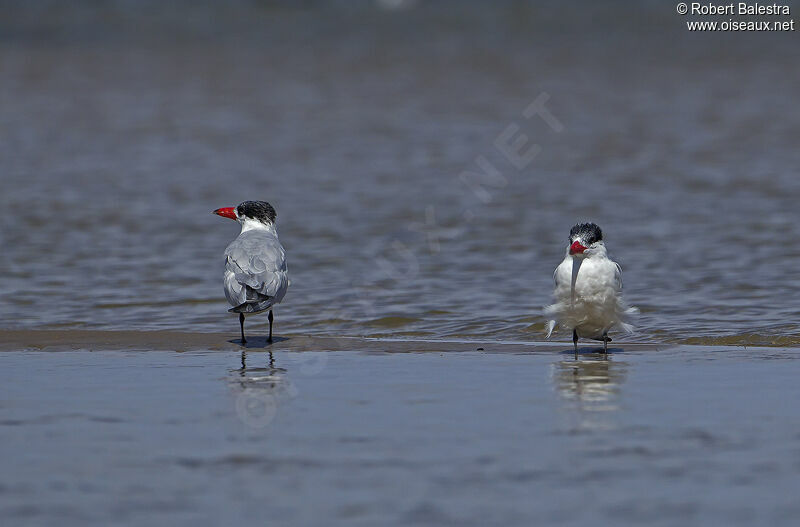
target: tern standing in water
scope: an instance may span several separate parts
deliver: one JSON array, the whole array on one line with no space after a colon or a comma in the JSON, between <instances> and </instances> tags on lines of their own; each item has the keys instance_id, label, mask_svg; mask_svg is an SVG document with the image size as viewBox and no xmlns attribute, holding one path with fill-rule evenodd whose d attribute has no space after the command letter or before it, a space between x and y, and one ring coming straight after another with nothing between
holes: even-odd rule
<instances>
[{"instance_id":1,"label":"tern standing in water","mask_svg":"<svg viewBox=\"0 0 800 527\"><path fill-rule=\"evenodd\" d=\"M242 344L246 343L244 328L245 317L268 311L269 329L268 343L272 341L273 312L271 307L281 302L286 293L289 283L285 252L279 241L275 225L276 215L274 208L268 203L263 201L246 201L235 207L220 208L212 212L217 215L238 221L241 225L241 233L225 250L224 286L226 298L233 307L228 311L239 314Z\"/></svg>"},{"instance_id":2,"label":"tern standing in water","mask_svg":"<svg viewBox=\"0 0 800 527\"><path fill-rule=\"evenodd\" d=\"M578 357L578 339L582 337L603 342L606 356L608 352L608 331L615 327L630 333L634 328L626 322L626 316L638 311L626 306L621 296L622 286L621 268L618 264L608 258L601 229L595 223L584 223L573 226L569 235L569 245L564 259L554 272L555 287L554 294L555 303L545 308L545 314L554 318L548 322L548 339L557 323L572 330L572 334L576 361Z\"/></svg>"}]
</instances>

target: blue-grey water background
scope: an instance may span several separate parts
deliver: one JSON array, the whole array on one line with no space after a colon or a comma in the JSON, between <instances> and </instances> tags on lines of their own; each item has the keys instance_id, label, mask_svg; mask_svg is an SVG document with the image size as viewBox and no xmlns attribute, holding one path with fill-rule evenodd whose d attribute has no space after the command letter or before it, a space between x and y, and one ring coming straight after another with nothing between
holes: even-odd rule
<instances>
[{"instance_id":1,"label":"blue-grey water background","mask_svg":"<svg viewBox=\"0 0 800 527\"><path fill-rule=\"evenodd\" d=\"M798 278L800 177L800 49L796 33L688 33L672 2L282 1L0 1L0 522L4 525L214 525L244 523L279 525L797 525L800 460ZM574 361L570 345L493 343L541 340L554 267L562 257L569 227L581 219L602 225L611 254L624 268L626 296L642 311L635 336L615 341L608 361L586 347ZM242 355L221 289L222 251L239 229L209 211L248 199L266 199L277 207L280 237L287 248L292 285L276 316L278 341L266 348L258 319L250 319L251 347ZM521 133L541 151L518 169L494 145L504 131ZM460 176L488 161L502 177L478 189ZM537 99L553 114L549 123L523 112ZM390 339L341 339L348 335Z\"/></svg>"},{"instance_id":2,"label":"blue-grey water background","mask_svg":"<svg viewBox=\"0 0 800 527\"><path fill-rule=\"evenodd\" d=\"M800 48L797 33L690 33L670 3L410 2L395 10L392 2L236 2L229 3L91 2L0 2L0 158L3 262L0 277L0 326L7 328L56 328L236 330L221 290L222 251L238 229L209 211L250 199L265 199L277 208L279 233L287 251L292 285L276 317L282 333L541 340L544 324L540 309L550 301L552 271L563 256L568 229L578 220L594 220L604 228L610 254L623 264L627 297L642 310L637 341L800 344L797 267L800 140ZM494 140L512 124L541 152L520 171L498 152ZM459 175L478 170L481 155L497 169L503 184L476 192ZM541 94L563 131L522 112Z\"/></svg>"}]
</instances>

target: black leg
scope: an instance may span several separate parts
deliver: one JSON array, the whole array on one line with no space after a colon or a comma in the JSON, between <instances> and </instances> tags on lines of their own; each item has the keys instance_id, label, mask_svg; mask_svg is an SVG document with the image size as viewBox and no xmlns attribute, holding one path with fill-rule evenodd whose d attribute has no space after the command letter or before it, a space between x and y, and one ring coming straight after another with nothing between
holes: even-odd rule
<instances>
[{"instance_id":1,"label":"black leg","mask_svg":"<svg viewBox=\"0 0 800 527\"><path fill-rule=\"evenodd\" d=\"M575 360L578 360L578 348L577 344L578 342L578 337L577 332L574 328L573 333L573 342L574 346Z\"/></svg>"},{"instance_id":2,"label":"black leg","mask_svg":"<svg viewBox=\"0 0 800 527\"><path fill-rule=\"evenodd\" d=\"M246 340L244 332L244 325L245 317L243 313L240 313L239 317L241 330L241 340L242 344L246 344Z\"/></svg>"},{"instance_id":3,"label":"black leg","mask_svg":"<svg viewBox=\"0 0 800 527\"><path fill-rule=\"evenodd\" d=\"M272 310L270 310L268 315L269 325L269 331L268 342L272 342L272 335L273 317L274 319Z\"/></svg>"},{"instance_id":4,"label":"black leg","mask_svg":"<svg viewBox=\"0 0 800 527\"><path fill-rule=\"evenodd\" d=\"M607 333L604 333L603 335L604 349L605 358L607 359L608 355L608 338Z\"/></svg>"}]
</instances>

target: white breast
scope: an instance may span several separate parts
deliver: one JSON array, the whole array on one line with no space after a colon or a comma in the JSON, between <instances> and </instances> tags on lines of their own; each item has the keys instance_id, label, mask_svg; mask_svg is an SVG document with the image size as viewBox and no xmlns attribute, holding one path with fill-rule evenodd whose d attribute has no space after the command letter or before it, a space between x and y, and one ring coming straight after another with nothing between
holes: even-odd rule
<instances>
[{"instance_id":1,"label":"white breast","mask_svg":"<svg viewBox=\"0 0 800 527\"><path fill-rule=\"evenodd\" d=\"M575 329L579 337L590 338L602 338L603 334L616 326L629 331L631 327L622 320L628 311L621 297L621 273L618 265L606 257L592 257L581 260L568 255L557 268L554 275L556 286L554 292L555 303L545 309L545 313L554 317L554 321L568 329Z\"/></svg>"}]
</instances>

